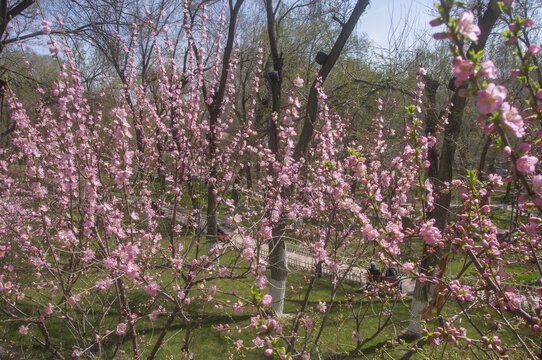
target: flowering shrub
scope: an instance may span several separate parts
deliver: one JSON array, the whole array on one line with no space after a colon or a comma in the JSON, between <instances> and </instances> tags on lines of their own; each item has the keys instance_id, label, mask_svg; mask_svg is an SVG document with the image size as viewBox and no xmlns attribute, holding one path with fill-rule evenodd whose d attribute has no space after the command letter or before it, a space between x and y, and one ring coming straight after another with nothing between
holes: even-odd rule
<instances>
[{"instance_id":1,"label":"flowering shrub","mask_svg":"<svg viewBox=\"0 0 542 360\"><path fill-rule=\"evenodd\" d=\"M517 40L532 21L514 16L512 0L500 4L510 29L503 34L523 64L514 74L530 98L512 101L511 90L496 83L496 65L480 53L465 53L465 41L477 41L482 34L471 12L465 11L456 19L450 16L454 1L442 0L439 7L440 17L431 23L447 28L435 37L450 42L453 72L460 95L476 101L484 131L496 139L497 149L510 159L513 180L522 187L521 209L530 212L529 219L503 241L492 219L488 199L504 184L501 177L492 173L483 181L473 172L449 183L446 190L460 193L461 210L445 227L439 228L431 215L436 205L432 179L427 178L428 155L439 134L426 134L422 111L425 69L420 68L414 98L405 113L408 118L400 151L391 150L384 138L392 133L379 113L374 115L373 136L357 142L346 137L350 119L341 118L329 108L323 87L318 86L318 119L312 146L306 156L298 160L294 155L303 79L296 76L283 113L271 115L278 128L279 148L275 154L260 138L254 128L260 69L253 78L247 119L236 119L237 96L234 73L239 59L234 55L229 65L224 98L218 107L217 123L211 126L204 106L213 104L220 68L221 36L214 41L213 66L204 74L206 26L184 26L188 45L185 70L179 70L174 59L163 55L159 43L172 47L165 33L153 33L158 89L154 97L136 78L134 49L138 38L124 49L130 61L124 86L111 110L89 100L72 53L62 40L51 41L51 53L63 63L57 80L52 86L53 102L42 101L31 116L11 91L7 93L11 118L17 123L10 148L0 150L0 297L3 320L16 325L3 329L5 339L18 333L24 343L35 343L56 357L112 358L129 347L131 358L155 358L176 322L184 326L179 355L190 359L193 334L207 311L224 312L234 320L247 315L250 322L218 324L215 330L230 342L227 358L237 358L249 351L281 359L311 359L328 353L323 333L341 321L352 341L337 350L353 358L379 335L395 333L382 351L406 346L397 336L402 329L396 318L401 299L389 296L389 283L363 290L345 285L349 276L365 266L370 257L434 289L429 303L415 320L424 322L422 337L409 345L405 357L446 344L496 357L507 357L513 348L527 358L539 353L540 287L524 295L515 284L509 264L518 263L527 270L542 273L540 237L542 202L542 177L539 164L542 89L530 74L533 58L541 49L536 45L524 46ZM305 277L300 299L292 317L274 317L269 306L274 302L267 277L268 260L264 254L276 236L291 237L311 255L314 268ZM231 234L204 251L202 232L206 225L201 209L191 201L210 192L216 195L217 211L232 228ZM406 240L421 238L428 253L445 252L437 268L417 270L423 259L410 259L401 254ZM258 183L235 202L231 190L238 170L258 163ZM331 278L327 298L313 299L323 267ZM459 272L445 274L452 256L463 259ZM0 352L21 358L20 350L5 342ZM480 327L474 319L487 312L492 326ZM505 345L499 336L504 330L519 341ZM158 334L150 336L145 327L161 320ZM204 184L202 194L193 194L194 183ZM406 229L402 220L413 217L414 225ZM53 334L59 323L70 332ZM225 25L225 9L221 9L219 25ZM51 22L42 22L47 33ZM183 10L190 16L187 1Z\"/></svg>"}]
</instances>

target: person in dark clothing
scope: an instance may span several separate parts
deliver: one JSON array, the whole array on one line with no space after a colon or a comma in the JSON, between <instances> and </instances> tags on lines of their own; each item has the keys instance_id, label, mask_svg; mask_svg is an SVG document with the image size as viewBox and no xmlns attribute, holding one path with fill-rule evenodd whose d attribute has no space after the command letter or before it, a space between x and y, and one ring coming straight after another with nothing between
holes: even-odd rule
<instances>
[{"instance_id":1,"label":"person in dark clothing","mask_svg":"<svg viewBox=\"0 0 542 360\"><path fill-rule=\"evenodd\" d=\"M376 268L376 264L375 262L371 262L370 267L368 271L370 275L376 276L380 276L381 275L381 271L380 270Z\"/></svg>"},{"instance_id":2,"label":"person in dark clothing","mask_svg":"<svg viewBox=\"0 0 542 360\"><path fill-rule=\"evenodd\" d=\"M393 267L389 267L386 272L386 277L388 277L395 278L397 275L397 270Z\"/></svg>"}]
</instances>

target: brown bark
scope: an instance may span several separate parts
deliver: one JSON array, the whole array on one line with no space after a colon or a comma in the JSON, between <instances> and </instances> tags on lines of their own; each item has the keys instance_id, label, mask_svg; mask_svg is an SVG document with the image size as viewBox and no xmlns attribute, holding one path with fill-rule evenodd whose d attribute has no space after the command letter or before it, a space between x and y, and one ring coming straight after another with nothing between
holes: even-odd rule
<instances>
[{"instance_id":1,"label":"brown bark","mask_svg":"<svg viewBox=\"0 0 542 360\"><path fill-rule=\"evenodd\" d=\"M273 63L273 70L267 73L267 78L270 85L272 101L272 114L269 121L270 130L269 141L268 145L275 157L279 157L278 150L278 127L273 115L278 116L280 111L283 63L282 54L279 54L275 32L275 14L273 10L273 0L266 0L267 29L269 38L270 51ZM272 234L272 238L269 244L269 265L271 273L270 293L273 297L272 309L277 313L281 314L283 310L284 294L285 291L284 286L287 276L288 270L286 258L286 249L284 241L282 238L283 228L282 222L280 222L273 227ZM268 171L273 172L271 166Z\"/></svg>"},{"instance_id":2,"label":"brown bark","mask_svg":"<svg viewBox=\"0 0 542 360\"><path fill-rule=\"evenodd\" d=\"M0 0L0 38L2 38L10 21L14 18L19 15L33 4L35 3L35 0L23 0L19 2L9 10L8 5L8 0ZM4 40L0 44L0 53L4 50L5 46Z\"/></svg>"},{"instance_id":3,"label":"brown bark","mask_svg":"<svg viewBox=\"0 0 542 360\"><path fill-rule=\"evenodd\" d=\"M275 32L275 16L271 0L266 0L267 27L273 64L273 70L267 74L271 89L272 97L272 113L278 115L280 110L280 106L283 64L282 54L279 54ZM361 15L369 3L369 0L358 0L347 22L342 24L342 29L334 44L330 53L319 72L320 82L323 83L334 66ZM281 284L286 281L288 271L286 259L286 247L282 237L284 229L283 221L279 221L273 229L273 238L269 244L271 279L273 284ZM307 107L307 116L300 137L294 151L294 159L299 160L306 151L313 134L313 128L318 112L317 80L315 80L310 89ZM269 146L273 153L278 157L278 134L277 125L271 116L270 123L270 131ZM273 308L281 313L284 294L282 290L281 299L274 299L274 303L279 302L278 306Z\"/></svg>"},{"instance_id":4,"label":"brown bark","mask_svg":"<svg viewBox=\"0 0 542 360\"><path fill-rule=\"evenodd\" d=\"M316 121L318 110L318 102L317 85L319 81L323 84L336 63L344 47L360 17L363 13L369 4L369 0L358 0L347 22L343 24L341 32L335 42L329 55L319 71L319 80L314 80L310 90L307 105L307 118L304 123L299 139L294 151L294 159L299 160L306 151L309 143L312 138L314 127Z\"/></svg>"},{"instance_id":5,"label":"brown bark","mask_svg":"<svg viewBox=\"0 0 542 360\"><path fill-rule=\"evenodd\" d=\"M485 140L480 157L478 168L478 177L479 179L483 179L483 173L485 166L487 158L487 154L491 143L491 138L489 135L485 135Z\"/></svg>"},{"instance_id":6,"label":"brown bark","mask_svg":"<svg viewBox=\"0 0 542 360\"><path fill-rule=\"evenodd\" d=\"M426 84L424 91L424 95L426 99L425 116L425 134L428 136L436 136L437 125L440 117L436 109L436 94L440 83L429 76L424 76L424 80ZM437 177L438 161L438 153L435 147L431 147L428 152L428 159L431 164L427 170L427 178L431 179Z\"/></svg>"},{"instance_id":7,"label":"brown bark","mask_svg":"<svg viewBox=\"0 0 542 360\"><path fill-rule=\"evenodd\" d=\"M437 227L442 230L446 225L447 219L447 215L451 199L451 194L440 191L444 182L449 182L452 180L454 159L458 141L464 117L463 116L466 104L466 98L459 95L460 88L455 90L450 102L452 104L448 123L445 127L443 143L441 149L435 187L437 195L435 210L431 216L435 218ZM478 52L484 49L485 45L493 27L498 19L500 12L497 0L491 0L479 24L481 34L477 43L473 43L468 50L467 54L471 51Z\"/></svg>"},{"instance_id":8,"label":"brown bark","mask_svg":"<svg viewBox=\"0 0 542 360\"><path fill-rule=\"evenodd\" d=\"M432 162L428 173L433 175L434 191L435 195L435 208L427 217L435 219L435 226L443 231L447 224L447 217L451 200L451 193L444 191L444 183L452 181L454 160L462 124L464 119L464 112L466 104L466 98L459 95L461 87L455 90L450 101L451 105L448 123L445 127L443 141L438 162ZM478 42L471 45L467 54L471 51L477 52L484 49L488 38L500 14L500 11L497 0L491 0L479 24L481 32ZM422 287L420 281L416 282L411 311L411 324L408 331L411 335L422 335L416 331L411 330L416 328L412 322L419 321L415 309L425 308L429 301L432 290L429 286ZM436 268L442 253L424 244L423 254L420 272L428 274L432 268ZM428 119L431 127L433 119Z\"/></svg>"},{"instance_id":9,"label":"brown bark","mask_svg":"<svg viewBox=\"0 0 542 360\"><path fill-rule=\"evenodd\" d=\"M217 218L217 189L216 185L217 175L217 166L215 159L218 148L217 147L216 130L218 119L221 113L221 108L225 93L228 74L235 35L236 23L239 12L244 0L238 0L232 8L232 3L230 0L230 20L227 39L222 60L222 69L217 91L213 97L213 101L208 107L210 115L208 139L209 144L208 153L208 158L210 169L209 179L207 186L208 190L207 203L207 233L208 249L213 248L218 239Z\"/></svg>"}]
</instances>

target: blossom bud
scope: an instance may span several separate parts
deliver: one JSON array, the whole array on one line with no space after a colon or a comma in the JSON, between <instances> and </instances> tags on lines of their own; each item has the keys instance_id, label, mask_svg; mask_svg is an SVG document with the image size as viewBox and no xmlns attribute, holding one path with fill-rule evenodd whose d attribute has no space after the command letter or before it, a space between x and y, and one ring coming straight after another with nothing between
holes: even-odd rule
<instances>
[{"instance_id":1,"label":"blossom bud","mask_svg":"<svg viewBox=\"0 0 542 360\"><path fill-rule=\"evenodd\" d=\"M522 143L519 148L521 152L526 153L528 153L531 149L531 145L527 143Z\"/></svg>"}]
</instances>

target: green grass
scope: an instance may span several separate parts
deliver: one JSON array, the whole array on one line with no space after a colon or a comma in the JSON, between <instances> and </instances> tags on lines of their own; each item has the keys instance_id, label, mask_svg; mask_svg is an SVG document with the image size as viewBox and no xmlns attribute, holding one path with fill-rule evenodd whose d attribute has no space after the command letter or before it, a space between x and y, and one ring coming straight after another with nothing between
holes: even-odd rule
<instances>
[{"instance_id":1,"label":"green grass","mask_svg":"<svg viewBox=\"0 0 542 360\"><path fill-rule=\"evenodd\" d=\"M400 344L400 336L406 327L410 308L410 299L398 299L391 297L376 298L362 294L355 285L345 284L337 294L334 307L323 331L319 347L322 356L350 351L356 346L351 334L357 328L350 309L364 315L360 328L363 340L372 337L382 320L381 311L392 311L392 323L364 345L357 359L383 357L385 351L393 358L399 357L415 340ZM216 331L217 325L228 323L243 329L250 324L251 313L235 314L228 306L215 311L210 303L202 307L200 303L183 308L192 322L189 345L195 359L226 359L229 351L233 351L232 344L224 332ZM19 324L0 317L0 337L3 333L8 342L20 354L29 359L51 359L51 355L35 342L29 341L29 336L20 335L18 331ZM285 313L294 314L299 311L307 284L307 272L291 271L288 277L288 283L293 289L289 290L285 308ZM171 354L179 360L187 325L178 317L166 336L165 341L156 358L164 359ZM140 344L144 359L166 323L166 316L162 315L154 323L146 318L137 321L137 331L142 339ZM315 309L320 300L330 303L331 283L330 278L324 277L316 280L314 289L309 299L307 314L315 319L317 326L321 320L321 314ZM218 302L235 301L235 297L227 293L235 288L239 297L250 298L250 288L253 278L234 281L225 279L212 281L224 294L215 296ZM507 345L518 343L509 332L496 329L494 323L486 318L483 311L475 311L472 316L475 322L474 326L465 321L463 325L470 334L476 334L474 328L482 329L483 333L497 333ZM54 345L63 349L68 358L74 341L63 320L51 319L47 323ZM114 357L119 360L132 359L130 336L120 338L114 334L109 337L104 359L113 358L112 350L117 341L121 341L121 349ZM143 315L156 308L144 291L130 291L130 304L140 304ZM120 313L114 306L104 321L104 327L113 330L118 322ZM460 358L452 345L442 345L430 350L446 354L445 358ZM532 274L525 272L523 266L509 265L507 271L519 274L518 279L531 280ZM462 266L462 258L452 256L447 269L451 275L456 274ZM460 309L456 304L449 302L443 309L443 314L446 318L457 313ZM35 312L33 305L29 300L33 294L30 290L27 298L21 302L22 309L29 314ZM265 359L262 348L246 353L246 359ZM302 327L298 333L301 338L306 337L309 344L315 337L315 332L305 332ZM252 337L245 332L231 337L250 344ZM420 254L422 242L415 242L412 246L412 255ZM292 325L292 317L284 317L281 321L287 330ZM78 285L93 284L92 275L87 275ZM235 256L230 252L222 260L225 264ZM33 274L22 271L24 278L30 282ZM439 326L437 320L431 320L430 329ZM189 259L195 255L195 248L185 255ZM355 295L347 307L346 296ZM31 333L39 337L38 331L34 328ZM431 359L437 353L425 353ZM20 262L16 265L24 269L24 263ZM163 239L166 249L169 241ZM421 354L412 358L424 358ZM97 321L91 313L90 319ZM476 338L481 335L470 335ZM171 311L171 306L165 306Z\"/></svg>"},{"instance_id":2,"label":"green grass","mask_svg":"<svg viewBox=\"0 0 542 360\"><path fill-rule=\"evenodd\" d=\"M410 299L378 298L363 295L353 286L346 284L343 291L338 293L334 307L322 335L320 348L323 355L348 351L354 348L355 344L351 336L356 327L348 307L345 306L345 292L357 295L351 303L354 310L366 313L361 328L362 339L365 339L373 335L381 319L379 315L382 310L393 309L393 323L362 348L359 359L380 357L385 351L393 358L402 354L409 344L413 344L415 340L408 341L403 345L397 345L401 335L407 324L410 305ZM217 332L216 327L220 324L229 323L244 328L250 324L250 313L236 314L229 309L217 311L210 305L203 308L196 305L187 307L186 311L193 322L193 330L191 334L190 349L194 354L194 359L225 359L232 347L224 332ZM23 350L27 359L48 359L52 357L39 346L28 342L28 337L19 334L15 323L3 323L4 330L11 334L9 339L19 351ZM167 355L174 354L174 359L179 359L184 340L186 325L178 318L170 330L156 359L166 359ZM294 287L294 291L290 290L285 306L285 313L293 314L299 309L304 293L299 287L306 288L307 280L302 272L292 271L288 277L289 285ZM145 336L141 345L145 357L166 322L166 316L159 316L156 321L142 320L137 323L138 334ZM319 314L315 308L319 301L329 301L331 286L330 278L316 279L316 285L310 299L307 314L315 318L315 323L320 323ZM515 344L514 338L507 332L498 330L491 319L486 317L483 311L475 311L472 316L477 327L483 329L484 333L498 333L504 343ZM68 354L73 343L66 334L67 330L59 319L47 323L54 342L57 346L61 344ZM114 334L109 345L111 349L117 340L122 341L121 351L117 353L115 358L119 360L132 359L130 336L119 339ZM239 289L238 295L249 297L248 286L239 286L227 280L218 280L215 285L227 292L235 287ZM457 350L449 344L446 348L442 345L431 351L449 353L444 358L459 358ZM130 303L146 303L149 297L143 292L131 292ZM450 301L443 309L443 316L457 314L459 307ZM119 313L113 309L106 320L112 329L116 325ZM246 353L246 359L264 359L263 349ZM473 326L466 321L461 325L466 328L470 336L476 337ZM303 329L298 332L300 336L306 336L310 339L314 339L315 333L305 333ZM282 322L285 327L291 326L291 317L284 317ZM252 340L248 335L243 333L238 337L248 343ZM220 302L232 297L227 295L217 297ZM434 328L440 324L434 319L429 326ZM108 352L103 358L107 359L112 358L112 353ZM432 358L437 353L428 353L424 355ZM25 310L31 311L30 304L27 304ZM246 279L246 285L250 284L251 279ZM412 358L423 358L421 354Z\"/></svg>"}]
</instances>

